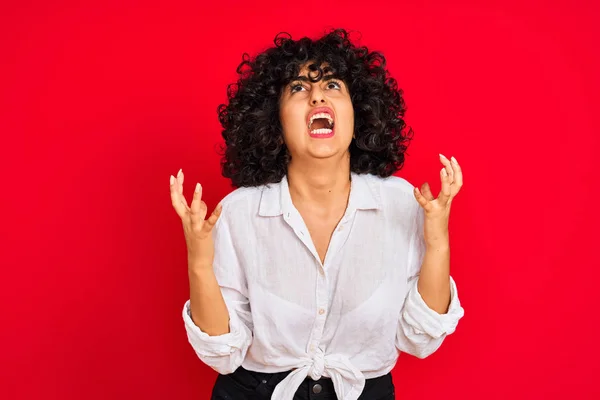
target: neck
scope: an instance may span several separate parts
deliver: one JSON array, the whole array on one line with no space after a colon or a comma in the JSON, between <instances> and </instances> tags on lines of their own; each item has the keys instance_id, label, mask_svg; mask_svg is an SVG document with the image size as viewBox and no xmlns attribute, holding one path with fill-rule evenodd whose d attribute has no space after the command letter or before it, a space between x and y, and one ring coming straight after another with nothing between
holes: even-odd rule
<instances>
[{"instance_id":1,"label":"neck","mask_svg":"<svg viewBox=\"0 0 600 400\"><path fill-rule=\"evenodd\" d=\"M300 161L291 160L288 166L287 176L291 197L293 202L296 206L301 205L318 206L319 208L329 210L337 208L341 205L346 206L350 191L350 159L349 154L341 160L334 161L330 159L314 160L304 163Z\"/></svg>"}]
</instances>

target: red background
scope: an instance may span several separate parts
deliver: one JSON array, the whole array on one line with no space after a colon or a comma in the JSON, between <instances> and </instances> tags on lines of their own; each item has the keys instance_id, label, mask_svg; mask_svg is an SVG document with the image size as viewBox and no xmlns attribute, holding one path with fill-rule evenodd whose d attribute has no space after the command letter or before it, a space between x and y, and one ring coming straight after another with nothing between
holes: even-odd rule
<instances>
[{"instance_id":1,"label":"red background","mask_svg":"<svg viewBox=\"0 0 600 400\"><path fill-rule=\"evenodd\" d=\"M214 148L221 140L215 108L226 99L226 85L232 81L243 52L253 53L271 45L274 34L285 29L295 37L320 35L326 28L339 26L362 32L362 44L386 52L391 72L402 86L409 109L407 120L416 132L405 167L399 174L416 185L428 180L438 193L439 152L459 159L465 173L465 186L455 202L451 221L452 269L467 313L456 331L434 355L421 361L404 354L393 372L399 399L584 399L599 398L598 336L598 177L592 157L599 148L598 7L594 1L403 1L391 6L384 1L348 2L258 3L225 0L206 7L196 3L146 1L93 3L22 1L0 8L0 119L2 176L0 316L0 397L4 399L207 399L216 374L197 359L187 342L180 313L188 294L184 241L180 223L169 202L168 177L183 167L189 197L194 181L202 182L210 209L232 189L221 176Z\"/></svg>"}]
</instances>

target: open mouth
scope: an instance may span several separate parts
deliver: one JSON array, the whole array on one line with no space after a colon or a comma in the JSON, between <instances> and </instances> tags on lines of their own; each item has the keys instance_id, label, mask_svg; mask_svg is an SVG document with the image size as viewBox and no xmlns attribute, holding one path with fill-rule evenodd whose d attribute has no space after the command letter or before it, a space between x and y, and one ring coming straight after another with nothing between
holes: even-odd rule
<instances>
[{"instance_id":1,"label":"open mouth","mask_svg":"<svg viewBox=\"0 0 600 400\"><path fill-rule=\"evenodd\" d=\"M309 121L308 128L310 133L315 135L332 134L333 130L335 124L332 116L328 113L317 113L312 115Z\"/></svg>"}]
</instances>

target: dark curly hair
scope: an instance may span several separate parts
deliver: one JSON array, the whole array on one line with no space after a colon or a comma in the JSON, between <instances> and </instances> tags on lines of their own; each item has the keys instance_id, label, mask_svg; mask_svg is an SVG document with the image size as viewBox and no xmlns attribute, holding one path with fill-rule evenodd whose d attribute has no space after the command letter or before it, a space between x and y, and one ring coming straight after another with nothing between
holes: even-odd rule
<instances>
[{"instance_id":1,"label":"dark curly hair","mask_svg":"<svg viewBox=\"0 0 600 400\"><path fill-rule=\"evenodd\" d=\"M230 179L234 187L255 186L279 182L286 173L290 155L284 142L281 124L279 118L279 102L282 89L297 76L303 65L310 61L322 73L321 65L326 63L348 87L354 111L354 138L350 145L350 170L356 173L368 173L386 178L403 167L404 154L412 137L412 129L407 128L403 118L406 110L401 90L386 69L386 60L382 53L354 45L345 29L336 29L317 40L306 37L294 41L288 33L279 33L274 40L275 45L252 59L245 53L236 71L240 76L238 82L227 87L228 104L221 104L218 108L219 120L223 128L222 135L225 141L222 151L221 167L223 176Z\"/></svg>"}]
</instances>

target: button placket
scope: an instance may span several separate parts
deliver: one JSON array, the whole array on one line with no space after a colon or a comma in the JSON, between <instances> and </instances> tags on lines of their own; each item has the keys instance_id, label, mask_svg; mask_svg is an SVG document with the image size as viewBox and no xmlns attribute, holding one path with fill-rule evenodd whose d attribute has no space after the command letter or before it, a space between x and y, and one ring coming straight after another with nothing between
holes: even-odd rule
<instances>
[{"instance_id":1,"label":"button placket","mask_svg":"<svg viewBox=\"0 0 600 400\"><path fill-rule=\"evenodd\" d=\"M317 277L316 303L315 304L317 308L316 312L316 316L310 349L314 353L318 347L322 338L326 317L326 309L323 305L328 303L328 291L327 280L325 276L319 275Z\"/></svg>"},{"instance_id":2,"label":"button placket","mask_svg":"<svg viewBox=\"0 0 600 400\"><path fill-rule=\"evenodd\" d=\"M327 283L326 266L338 250L341 245L345 242L350 232L347 228L342 234L336 228L333 233L324 264L320 266L317 278L316 299L315 305L316 307L316 317L308 349L310 353L314 355L320 344L323 335L325 323L327 316L329 300L329 288ZM344 215L339 225L346 225L353 220L349 217L353 213Z\"/></svg>"}]
</instances>

